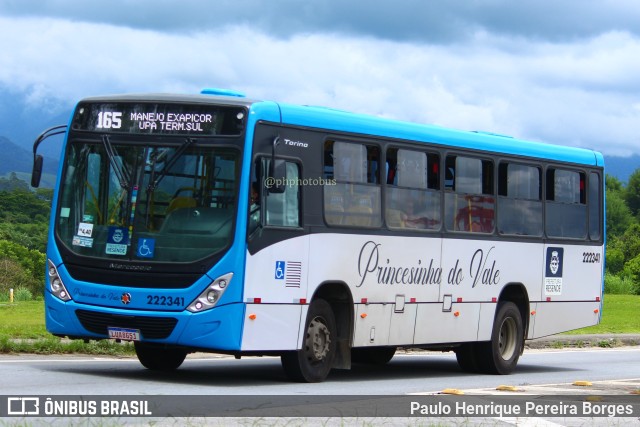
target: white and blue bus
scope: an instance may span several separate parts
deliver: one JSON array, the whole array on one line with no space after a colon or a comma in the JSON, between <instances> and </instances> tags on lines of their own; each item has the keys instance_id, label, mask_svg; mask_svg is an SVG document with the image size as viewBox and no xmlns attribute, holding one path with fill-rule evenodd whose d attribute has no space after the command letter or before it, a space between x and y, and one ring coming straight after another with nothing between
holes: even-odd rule
<instances>
[{"instance_id":1,"label":"white and blue bus","mask_svg":"<svg viewBox=\"0 0 640 427\"><path fill-rule=\"evenodd\" d=\"M48 242L45 301L47 330L55 335L78 339L133 340L140 363L151 370L178 369L189 352L280 356L286 375L296 381L322 382L332 369L349 369L353 363L387 363L399 347L454 351L462 370L500 374L513 372L527 340L598 323L601 315L604 255L604 167L602 154L589 150L524 141L500 135L452 130L320 108L252 100L231 92L208 90L193 96L150 94L87 98L78 103L68 125L46 131L35 143L33 185L37 187L43 163L36 146L50 134L64 133L64 146L54 196Z\"/></svg>"}]
</instances>

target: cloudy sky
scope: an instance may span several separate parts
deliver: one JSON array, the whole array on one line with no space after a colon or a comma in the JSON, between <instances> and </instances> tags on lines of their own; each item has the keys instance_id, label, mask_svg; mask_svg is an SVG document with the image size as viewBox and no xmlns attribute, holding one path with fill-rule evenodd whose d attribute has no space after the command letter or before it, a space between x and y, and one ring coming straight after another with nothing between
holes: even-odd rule
<instances>
[{"instance_id":1,"label":"cloudy sky","mask_svg":"<svg viewBox=\"0 0 640 427\"><path fill-rule=\"evenodd\" d=\"M483 130L547 142L598 149L608 155L640 154L640 3L636 0L567 0L551 2L534 0L179 0L0 0L0 90L24 97L24 103L42 114L55 114L68 109L77 99L87 96L126 92L170 92L193 93L207 86L240 90L253 98L326 106L416 122L430 123L470 130Z\"/></svg>"}]
</instances>

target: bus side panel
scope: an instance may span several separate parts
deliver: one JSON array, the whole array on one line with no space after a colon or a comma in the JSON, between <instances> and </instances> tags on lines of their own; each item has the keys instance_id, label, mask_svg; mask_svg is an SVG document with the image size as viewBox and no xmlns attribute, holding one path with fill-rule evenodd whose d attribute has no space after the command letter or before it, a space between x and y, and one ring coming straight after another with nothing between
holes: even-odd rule
<instances>
[{"instance_id":1,"label":"bus side panel","mask_svg":"<svg viewBox=\"0 0 640 427\"><path fill-rule=\"evenodd\" d=\"M414 343L418 345L423 344L430 344L460 342L476 341L478 336L478 322L481 304L477 303L453 303L451 307L451 311L443 311L443 304L420 304L417 311Z\"/></svg>"},{"instance_id":2,"label":"bus side panel","mask_svg":"<svg viewBox=\"0 0 640 427\"><path fill-rule=\"evenodd\" d=\"M252 255L247 251L246 259L244 301L249 303L254 302L256 298L260 298L261 303L290 304L299 304L301 299L307 298L307 279L310 268L308 260L309 236L301 236L280 241Z\"/></svg>"},{"instance_id":3,"label":"bus side panel","mask_svg":"<svg viewBox=\"0 0 640 427\"><path fill-rule=\"evenodd\" d=\"M478 326L478 334L477 341L487 341L491 340L491 338L497 305L496 303L481 303L480 314Z\"/></svg>"},{"instance_id":4,"label":"bus side panel","mask_svg":"<svg viewBox=\"0 0 640 427\"><path fill-rule=\"evenodd\" d=\"M277 242L251 255L248 251L246 256L244 300L247 304L243 328L242 351L296 350L302 347L301 329L305 322L309 299L307 285L310 267L308 260L309 236L299 236Z\"/></svg>"},{"instance_id":5,"label":"bus side panel","mask_svg":"<svg viewBox=\"0 0 640 427\"><path fill-rule=\"evenodd\" d=\"M544 302L538 303L535 316L535 322L533 338L538 338L554 334L561 332L589 326L596 325L599 321L600 302L592 301L585 301L581 302Z\"/></svg>"},{"instance_id":6,"label":"bus side panel","mask_svg":"<svg viewBox=\"0 0 640 427\"><path fill-rule=\"evenodd\" d=\"M505 287L511 284L523 285L530 300L535 300L540 293L541 274L540 267L542 260L541 251L542 245L536 243L514 242L507 242L491 240L443 239L442 267L442 280L440 301L444 301L444 295L450 296L454 302L496 302Z\"/></svg>"},{"instance_id":7,"label":"bus side panel","mask_svg":"<svg viewBox=\"0 0 640 427\"><path fill-rule=\"evenodd\" d=\"M399 311L398 302L395 303L391 315L391 321L389 335L389 345L405 345L408 343L413 343L418 305L414 303L410 304L405 302L404 308L401 312Z\"/></svg>"},{"instance_id":8,"label":"bus side panel","mask_svg":"<svg viewBox=\"0 0 640 427\"><path fill-rule=\"evenodd\" d=\"M316 286L324 282L343 282L349 286L354 302L360 302L364 300L370 304L377 303L390 305L392 310L398 296L405 295L405 302L434 302L438 300L441 276L440 259L440 238L432 235L411 237L375 236L363 234L334 234L324 233L311 235L310 256L314 261L310 266L309 281L309 297L313 295Z\"/></svg>"},{"instance_id":9,"label":"bus side panel","mask_svg":"<svg viewBox=\"0 0 640 427\"><path fill-rule=\"evenodd\" d=\"M526 339L533 339L535 335L534 333L535 329L536 322L537 316L536 316L538 304L537 302L534 302L530 304L530 311L529 324L528 331L526 331Z\"/></svg>"},{"instance_id":10,"label":"bus side panel","mask_svg":"<svg viewBox=\"0 0 640 427\"><path fill-rule=\"evenodd\" d=\"M302 305L262 304L247 304L246 309L243 333L242 350L247 351L293 350L298 349L298 341L300 325L303 321L302 316Z\"/></svg>"},{"instance_id":11,"label":"bus side panel","mask_svg":"<svg viewBox=\"0 0 640 427\"><path fill-rule=\"evenodd\" d=\"M542 301L560 301L595 300L602 297L602 266L604 262L604 252L602 246L547 244L544 248L542 267L543 279L542 291L540 297Z\"/></svg>"},{"instance_id":12,"label":"bus side panel","mask_svg":"<svg viewBox=\"0 0 640 427\"><path fill-rule=\"evenodd\" d=\"M391 313L393 309L393 305L389 304L356 304L356 308L355 312L356 316L354 323L355 327L353 345L354 347L373 346L383 346L389 344L389 335L391 319Z\"/></svg>"}]
</instances>

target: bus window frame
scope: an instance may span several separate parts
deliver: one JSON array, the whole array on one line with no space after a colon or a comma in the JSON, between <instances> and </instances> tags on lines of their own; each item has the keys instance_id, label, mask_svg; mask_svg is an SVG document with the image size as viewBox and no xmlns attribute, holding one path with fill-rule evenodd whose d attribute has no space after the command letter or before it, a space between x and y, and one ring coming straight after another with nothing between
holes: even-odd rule
<instances>
[{"instance_id":1,"label":"bus window frame","mask_svg":"<svg viewBox=\"0 0 640 427\"><path fill-rule=\"evenodd\" d=\"M497 170L496 165L500 159L498 153L492 155L480 150L443 150L441 157L442 183L443 201L442 207L443 211L442 221L443 223L443 232L459 235L488 236L495 236L497 229ZM492 205L493 214L491 218L493 225L491 230L483 231L474 231L471 222L469 225L469 230L457 230L455 226L449 229L448 222L451 219L447 210L448 201L446 196L453 197L461 196L469 197L470 202L476 197L481 199L490 198L494 200L483 202ZM459 157L476 160L480 161L482 166L481 175L484 179L484 165L487 161L491 167L491 171L487 175L492 181L486 187L491 189L491 193L485 193L485 183L481 183L481 193L473 193L461 192L457 190L456 177L455 169L458 166L454 164L454 172L451 185L447 185L447 162L450 157L454 157L454 161ZM458 212L455 217L459 216Z\"/></svg>"},{"instance_id":2,"label":"bus window frame","mask_svg":"<svg viewBox=\"0 0 640 427\"><path fill-rule=\"evenodd\" d=\"M382 178L382 167L386 159L385 158L383 148L385 144L369 139L356 140L345 137L326 137L322 145L322 164L323 178L333 180L333 185L324 185L322 200L322 213L323 221L326 227L337 228L367 230L378 230L383 229L384 221L384 184ZM331 211L327 214L327 205L337 207L334 203L327 203L327 195L328 189L334 190L341 185L351 186L351 191L353 191L354 186L377 189L378 210L373 205L371 214L364 214L364 220L370 219L372 222L379 221L371 225L351 224L344 224L345 219L349 218L345 204L345 200L343 196L342 201L342 211ZM336 143L347 144L356 144L364 147L365 149L367 171L366 172L366 182L337 180L335 177L335 159L334 152ZM370 161L368 157L370 150L377 150L377 168L375 172L375 180L378 182L369 182L371 175L369 169L371 165ZM326 160L327 146L331 145L330 155L332 159L331 172L331 177L328 177L326 172L327 164ZM339 223L334 223L327 221L327 216L335 216L339 219ZM338 197L339 195L330 195Z\"/></svg>"},{"instance_id":3,"label":"bus window frame","mask_svg":"<svg viewBox=\"0 0 640 427\"><path fill-rule=\"evenodd\" d=\"M443 152L434 148L433 145L427 144L423 146L412 144L408 144L388 143L383 148L384 155L382 163L386 172L384 179L381 180L383 186L382 205L382 211L385 228L395 233L405 232L422 234L423 233L438 233L442 231L444 226L443 223L444 196L442 174ZM436 195L438 201L437 214L439 217L437 227L430 228L426 227L424 228L390 225L388 200L391 198L390 189L418 191L425 194L432 195ZM395 150L396 162L396 170L394 174L394 181L397 177L397 158L399 150L404 150L424 154L427 159L427 168L430 166L429 162L430 156L435 156L438 170L435 175L435 188L432 188L429 178L433 173L427 169L427 186L423 188L402 186L388 182L390 169L388 161L389 157L388 155L390 150Z\"/></svg>"},{"instance_id":4,"label":"bus window frame","mask_svg":"<svg viewBox=\"0 0 640 427\"><path fill-rule=\"evenodd\" d=\"M506 157L500 157L496 156L496 160L497 168L495 168L496 200L496 234L505 238L511 238L515 237L535 240L542 239L545 235L545 179L544 166L541 162L536 163L522 159ZM518 234L502 232L500 229L501 217L505 214L500 208L500 200L505 199L520 201L540 202L540 212L541 218L539 234ZM508 193L508 165L524 166L538 170L539 182L538 195L538 199L529 199L518 197L510 197ZM507 167L505 187L507 185L507 195L500 194L501 180L500 169L503 164Z\"/></svg>"},{"instance_id":5,"label":"bus window frame","mask_svg":"<svg viewBox=\"0 0 640 427\"><path fill-rule=\"evenodd\" d=\"M589 221L588 210L589 206L587 198L588 188L580 190L579 203L573 203L561 201L556 201L555 188L555 172L553 180L549 181L549 173L551 170L577 173L579 178L582 177L582 181L586 187L588 186L587 179L589 172L587 169L576 167L572 165L559 163L550 163L545 165L543 172L544 176L543 200L544 202L544 235L547 239L554 240L564 240L574 242L590 242L589 233ZM584 218L584 233L580 236L569 236L565 235L559 236L549 233L549 226L554 222L549 220L549 211L551 206L584 206L585 211ZM550 199L550 185L554 187L553 199ZM575 214L570 217L575 220Z\"/></svg>"}]
</instances>

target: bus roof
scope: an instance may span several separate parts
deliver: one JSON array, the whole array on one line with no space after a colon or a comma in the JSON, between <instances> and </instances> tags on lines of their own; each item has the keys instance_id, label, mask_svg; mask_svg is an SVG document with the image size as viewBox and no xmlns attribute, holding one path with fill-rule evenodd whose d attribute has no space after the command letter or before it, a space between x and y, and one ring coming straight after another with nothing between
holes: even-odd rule
<instances>
[{"instance_id":1,"label":"bus roof","mask_svg":"<svg viewBox=\"0 0 640 427\"><path fill-rule=\"evenodd\" d=\"M122 102L161 103L181 103L216 104L223 103L229 105L249 107L257 101L232 95L227 96L211 95L204 94L186 95L159 93L126 93L128 94L99 96L84 98L81 102Z\"/></svg>"},{"instance_id":2,"label":"bus roof","mask_svg":"<svg viewBox=\"0 0 640 427\"><path fill-rule=\"evenodd\" d=\"M320 107L279 104L282 123L301 126L320 128L366 135L384 137L470 149L541 159L546 159L592 166L604 166L603 156L598 152L586 149L521 140L511 137L482 132L464 131L445 128L440 126L419 124L336 110Z\"/></svg>"},{"instance_id":3,"label":"bus roof","mask_svg":"<svg viewBox=\"0 0 640 427\"><path fill-rule=\"evenodd\" d=\"M169 102L206 104L223 102L228 105L245 106L258 114L258 119L273 120L278 116L282 124L323 129L379 137L392 138L431 144L478 150L495 153L566 162L592 166L604 166L603 156L597 151L580 148L521 140L516 138L484 132L464 131L429 125L401 121L321 107L311 106L304 106L266 101L260 101L234 96L223 96L204 94L191 95L151 94L137 94L115 95L85 98L84 102Z\"/></svg>"}]
</instances>

